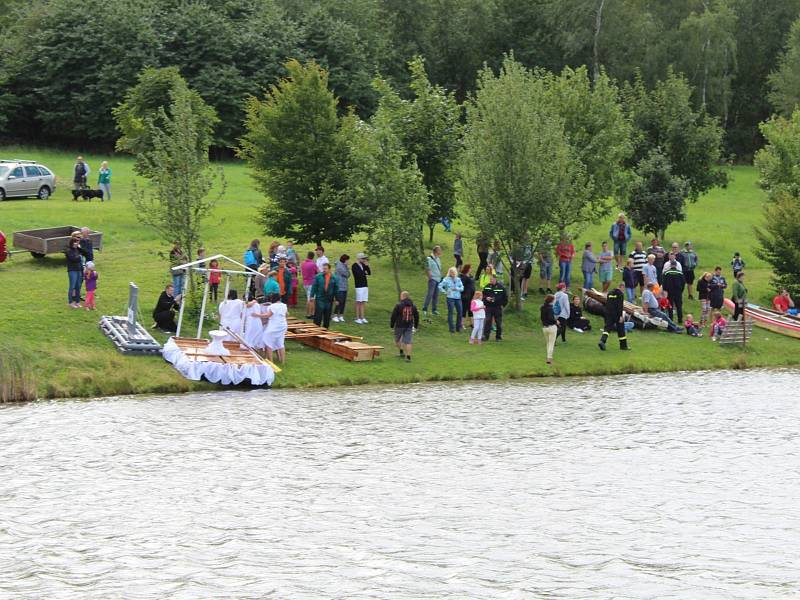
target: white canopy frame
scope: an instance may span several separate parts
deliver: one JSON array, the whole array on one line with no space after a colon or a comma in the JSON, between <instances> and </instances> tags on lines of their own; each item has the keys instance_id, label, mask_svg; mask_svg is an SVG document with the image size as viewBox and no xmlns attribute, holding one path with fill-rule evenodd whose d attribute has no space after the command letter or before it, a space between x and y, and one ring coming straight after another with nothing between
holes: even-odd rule
<instances>
[{"instance_id":1,"label":"white canopy frame","mask_svg":"<svg viewBox=\"0 0 800 600\"><path fill-rule=\"evenodd\" d=\"M171 268L172 272L181 272L185 274L190 270L200 273L209 273L210 269L206 267L200 267L201 264L207 264L214 260L223 260L235 265L239 269L227 269L219 268L214 270L226 274L226 279L223 299L227 299L230 287L230 280L232 275L241 275L247 277L245 289L249 291L251 282L254 276L258 276L259 272L244 265L237 261L222 254L218 254L213 256L204 258L180 265ZM200 314L196 338L201 338L204 321L209 289L209 280L206 276ZM177 326L176 337L180 337L183 321L185 303L181 297L181 301Z\"/></svg>"}]
</instances>

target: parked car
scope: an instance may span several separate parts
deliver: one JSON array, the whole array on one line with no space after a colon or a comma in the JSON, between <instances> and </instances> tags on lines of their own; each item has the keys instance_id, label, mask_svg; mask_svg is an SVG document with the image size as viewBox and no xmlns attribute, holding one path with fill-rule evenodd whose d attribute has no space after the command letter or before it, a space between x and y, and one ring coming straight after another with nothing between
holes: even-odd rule
<instances>
[{"instance_id":1,"label":"parked car","mask_svg":"<svg viewBox=\"0 0 800 600\"><path fill-rule=\"evenodd\" d=\"M0 201L14 197L37 197L44 200L49 198L56 189L56 178L51 170L35 161L13 159L11 160L0 160Z\"/></svg>"}]
</instances>

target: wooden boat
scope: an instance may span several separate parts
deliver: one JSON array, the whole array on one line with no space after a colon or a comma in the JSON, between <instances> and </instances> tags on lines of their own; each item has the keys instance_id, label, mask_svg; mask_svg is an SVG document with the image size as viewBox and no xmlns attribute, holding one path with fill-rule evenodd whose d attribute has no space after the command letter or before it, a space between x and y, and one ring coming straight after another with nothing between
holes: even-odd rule
<instances>
[{"instance_id":1,"label":"wooden boat","mask_svg":"<svg viewBox=\"0 0 800 600\"><path fill-rule=\"evenodd\" d=\"M749 318L753 320L757 326L779 334L800 339L800 318L795 316L787 315L753 304L748 304L746 311L745 318ZM725 298L725 307L732 311L734 310L735 306L732 300Z\"/></svg>"}]
</instances>

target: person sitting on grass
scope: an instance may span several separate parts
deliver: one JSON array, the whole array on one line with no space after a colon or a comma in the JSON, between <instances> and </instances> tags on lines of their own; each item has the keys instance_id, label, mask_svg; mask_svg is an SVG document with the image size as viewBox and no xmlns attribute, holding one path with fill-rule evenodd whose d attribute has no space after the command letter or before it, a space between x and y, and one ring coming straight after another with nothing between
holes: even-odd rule
<instances>
[{"instance_id":1,"label":"person sitting on grass","mask_svg":"<svg viewBox=\"0 0 800 600\"><path fill-rule=\"evenodd\" d=\"M413 333L419 326L419 313L416 307L413 303L407 291L402 291L400 295L400 300L395 306L390 317L390 326L394 332L394 340L399 352L399 356L407 362L411 362L413 342Z\"/></svg>"},{"instance_id":2,"label":"person sitting on grass","mask_svg":"<svg viewBox=\"0 0 800 600\"><path fill-rule=\"evenodd\" d=\"M710 329L711 333L711 337L713 341L716 341L722 336L727 325L727 321L719 310L714 310L712 314L712 321Z\"/></svg>"},{"instance_id":3,"label":"person sitting on grass","mask_svg":"<svg viewBox=\"0 0 800 600\"><path fill-rule=\"evenodd\" d=\"M575 331L579 333L583 333L591 330L591 325L590 321L582 316L581 297L576 294L572 299L569 316L567 320L567 325Z\"/></svg>"},{"instance_id":4,"label":"person sitting on grass","mask_svg":"<svg viewBox=\"0 0 800 600\"><path fill-rule=\"evenodd\" d=\"M651 280L647 285L645 290L642 295L642 304L643 312L648 316L652 318L657 318L663 320L667 325L668 331L675 333L681 333L682 329L673 322L659 307L659 301L656 295L653 291L657 284Z\"/></svg>"},{"instance_id":5,"label":"person sitting on grass","mask_svg":"<svg viewBox=\"0 0 800 600\"><path fill-rule=\"evenodd\" d=\"M180 307L181 295L174 295L174 285L169 283L161 294L153 311L153 318L158 329L164 333L174 333L178 330L174 318L174 311Z\"/></svg>"},{"instance_id":6,"label":"person sitting on grass","mask_svg":"<svg viewBox=\"0 0 800 600\"><path fill-rule=\"evenodd\" d=\"M702 337L699 324L695 322L691 313L687 313L686 318L684 322L684 327L688 335L695 337Z\"/></svg>"},{"instance_id":7,"label":"person sitting on grass","mask_svg":"<svg viewBox=\"0 0 800 600\"><path fill-rule=\"evenodd\" d=\"M796 315L797 311L795 308L795 304L787 289L786 288L782 288L779 294L775 296L772 302L773 310L782 314Z\"/></svg>"}]
</instances>

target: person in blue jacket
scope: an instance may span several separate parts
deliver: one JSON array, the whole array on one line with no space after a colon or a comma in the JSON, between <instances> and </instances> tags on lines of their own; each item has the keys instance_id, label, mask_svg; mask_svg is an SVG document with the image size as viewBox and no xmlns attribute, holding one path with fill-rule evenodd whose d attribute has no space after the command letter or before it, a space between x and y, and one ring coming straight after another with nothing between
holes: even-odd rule
<instances>
[{"instance_id":1,"label":"person in blue jacket","mask_svg":"<svg viewBox=\"0 0 800 600\"><path fill-rule=\"evenodd\" d=\"M632 238L631 226L626 222L626 217L624 213L619 213L617 220L610 228L609 235L613 242L614 246L614 252L618 269L622 269L623 265L623 261L627 256L627 242Z\"/></svg>"}]
</instances>

